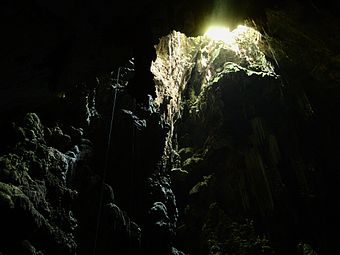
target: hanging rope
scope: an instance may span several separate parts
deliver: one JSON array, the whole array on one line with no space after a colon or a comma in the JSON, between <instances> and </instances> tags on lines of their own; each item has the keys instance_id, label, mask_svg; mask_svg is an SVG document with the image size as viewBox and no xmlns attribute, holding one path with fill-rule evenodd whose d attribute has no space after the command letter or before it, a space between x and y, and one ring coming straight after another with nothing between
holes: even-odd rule
<instances>
[{"instance_id":1,"label":"hanging rope","mask_svg":"<svg viewBox=\"0 0 340 255\"><path fill-rule=\"evenodd\" d=\"M131 152L132 166L131 164L130 174L129 179L130 177L130 186L129 191L130 189L129 202L129 210L132 214L133 216L134 208L133 202L134 200L134 175L136 158L135 157L135 140L136 135L134 122L132 120L132 135ZM127 248L127 254L130 254L130 250L133 244L132 245L131 232L131 227L128 227L129 245ZM133 98L133 103L132 108L134 112L135 109L135 101Z\"/></svg>"},{"instance_id":2,"label":"hanging rope","mask_svg":"<svg viewBox=\"0 0 340 255\"><path fill-rule=\"evenodd\" d=\"M130 171L130 190L129 203L129 207L131 213L133 210L133 199L134 193L133 195L134 187L134 179L135 161L135 127L133 121L132 123L132 136L131 151L131 155L132 163Z\"/></svg>"},{"instance_id":3,"label":"hanging rope","mask_svg":"<svg viewBox=\"0 0 340 255\"><path fill-rule=\"evenodd\" d=\"M95 240L94 241L93 254L95 255L96 253L98 239L100 224L100 220L102 211L102 207L104 194L104 190L105 180L107 172L109 155L111 145L111 141L113 124L115 110L117 94L119 85L120 70L120 66L117 72L116 85L113 97L113 102L111 116L109 132L105 156L105 162L104 166L102 179L100 192L100 196L98 212L96 224Z\"/></svg>"}]
</instances>

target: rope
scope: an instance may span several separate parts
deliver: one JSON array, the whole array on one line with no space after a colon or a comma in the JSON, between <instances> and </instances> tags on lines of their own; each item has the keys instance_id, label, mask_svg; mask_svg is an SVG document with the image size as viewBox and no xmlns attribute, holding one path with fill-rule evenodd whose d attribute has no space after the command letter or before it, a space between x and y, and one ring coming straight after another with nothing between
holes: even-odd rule
<instances>
[{"instance_id":1,"label":"rope","mask_svg":"<svg viewBox=\"0 0 340 255\"><path fill-rule=\"evenodd\" d=\"M133 204L134 180L135 161L135 138L136 136L135 131L135 127L133 121L132 124L132 138L131 151L132 163L130 173L130 195L129 202L130 212L133 212Z\"/></svg>"},{"instance_id":2,"label":"rope","mask_svg":"<svg viewBox=\"0 0 340 255\"><path fill-rule=\"evenodd\" d=\"M94 244L93 253L95 255L96 253L98 238L99 233L100 221L102 211L102 207L104 194L104 187L106 175L107 174L108 162L109 154L111 145L111 141L113 124L117 95L120 72L120 68L119 66L117 74L116 85L113 100L112 110L110 124L109 134L108 139L105 156L105 161L102 179L101 185L100 196L98 212L96 224L96 228Z\"/></svg>"},{"instance_id":3,"label":"rope","mask_svg":"<svg viewBox=\"0 0 340 255\"><path fill-rule=\"evenodd\" d=\"M133 120L132 122L132 138L131 151L131 155L132 163L130 171L130 186L129 205L130 212L133 216L134 208L133 201L135 200L133 199L134 193L134 175L136 158L135 157L135 128ZM131 226L132 225L128 224L129 228L128 226L129 245L127 250L128 252L128 254L130 254L130 250L132 246L131 233ZM133 111L134 109L134 104L135 102L133 100ZM130 217L129 220L130 222Z\"/></svg>"}]
</instances>

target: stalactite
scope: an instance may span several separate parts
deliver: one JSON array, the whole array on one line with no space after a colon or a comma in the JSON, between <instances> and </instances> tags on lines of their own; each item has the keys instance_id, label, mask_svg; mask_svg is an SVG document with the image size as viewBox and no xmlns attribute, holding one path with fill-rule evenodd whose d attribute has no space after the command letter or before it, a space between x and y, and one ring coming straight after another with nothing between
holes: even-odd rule
<instances>
[{"instance_id":1,"label":"stalactite","mask_svg":"<svg viewBox=\"0 0 340 255\"><path fill-rule=\"evenodd\" d=\"M262 214L266 214L271 211L274 207L272 193L268 177L265 169L261 155L258 150L252 149L246 154L245 159L247 168L250 179L254 194L257 200L257 203Z\"/></svg>"}]
</instances>

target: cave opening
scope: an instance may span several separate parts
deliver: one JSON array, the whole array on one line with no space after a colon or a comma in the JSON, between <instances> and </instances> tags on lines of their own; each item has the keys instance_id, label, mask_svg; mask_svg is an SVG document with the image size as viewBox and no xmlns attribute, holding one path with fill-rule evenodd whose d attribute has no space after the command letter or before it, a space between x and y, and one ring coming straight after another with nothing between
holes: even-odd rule
<instances>
[{"instance_id":1,"label":"cave opening","mask_svg":"<svg viewBox=\"0 0 340 255\"><path fill-rule=\"evenodd\" d=\"M151 66L156 88L155 103L169 129L165 144L163 159L172 182L179 211L179 236L177 240L181 248L186 252L197 254L203 251L208 254L215 252L241 252L241 244L234 240L239 237L225 237L236 233L242 224L250 229L242 237L249 246L249 251L258 249L270 254L270 248L267 244L268 240L259 234L255 235L255 229L250 219L256 215L268 216L273 208L273 192L277 188L270 178L280 179L280 174L277 166L280 156L280 151L273 130L265 124L266 107L279 108L276 114L280 114L280 107L282 82L265 53L273 54L262 35L253 26L239 25L232 31L224 27L210 27L203 36L189 37L180 32L175 31L159 39L159 44L155 46L157 57ZM235 228L223 231L213 238L211 237L216 229L234 218ZM201 224L218 211L222 225L214 223L208 231L208 226ZM248 219L237 218L240 211L251 217ZM269 100L262 94L275 93L276 97ZM234 242L234 248L227 248L227 242ZM192 241L188 243L188 236L192 236ZM271 60L276 58L270 54ZM236 223L239 220L248 221ZM207 236L202 238L202 233ZM264 155L264 149L268 155Z\"/></svg>"}]
</instances>

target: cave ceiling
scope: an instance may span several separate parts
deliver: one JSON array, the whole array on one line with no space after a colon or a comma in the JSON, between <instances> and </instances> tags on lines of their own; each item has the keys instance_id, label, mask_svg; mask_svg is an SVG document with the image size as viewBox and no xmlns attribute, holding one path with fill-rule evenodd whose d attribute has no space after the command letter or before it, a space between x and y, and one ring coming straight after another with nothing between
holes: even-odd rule
<instances>
[{"instance_id":1,"label":"cave ceiling","mask_svg":"<svg viewBox=\"0 0 340 255\"><path fill-rule=\"evenodd\" d=\"M158 44L158 39L174 30L183 32L188 36L199 36L210 22L226 23L233 28L247 19L254 20L260 29L265 29L278 43L277 48L282 50L282 54L291 53L288 57L290 61L300 60L307 70L313 70L320 74L319 79L338 80L337 72L338 64L339 20L336 15L338 8L332 1L252 1L248 0L238 1L233 0L227 1L181 1L177 0L157 1L153 0L145 1L45 1L38 0L21 3L14 1L2 1L0 13L2 35L0 53L1 80L1 106L4 111L17 107L33 106L47 101L60 91L79 83L93 79L98 75L113 70L133 56L142 55L149 64L154 57L154 45ZM325 59L325 63L316 65ZM301 45L302 41L308 45Z\"/></svg>"}]
</instances>

